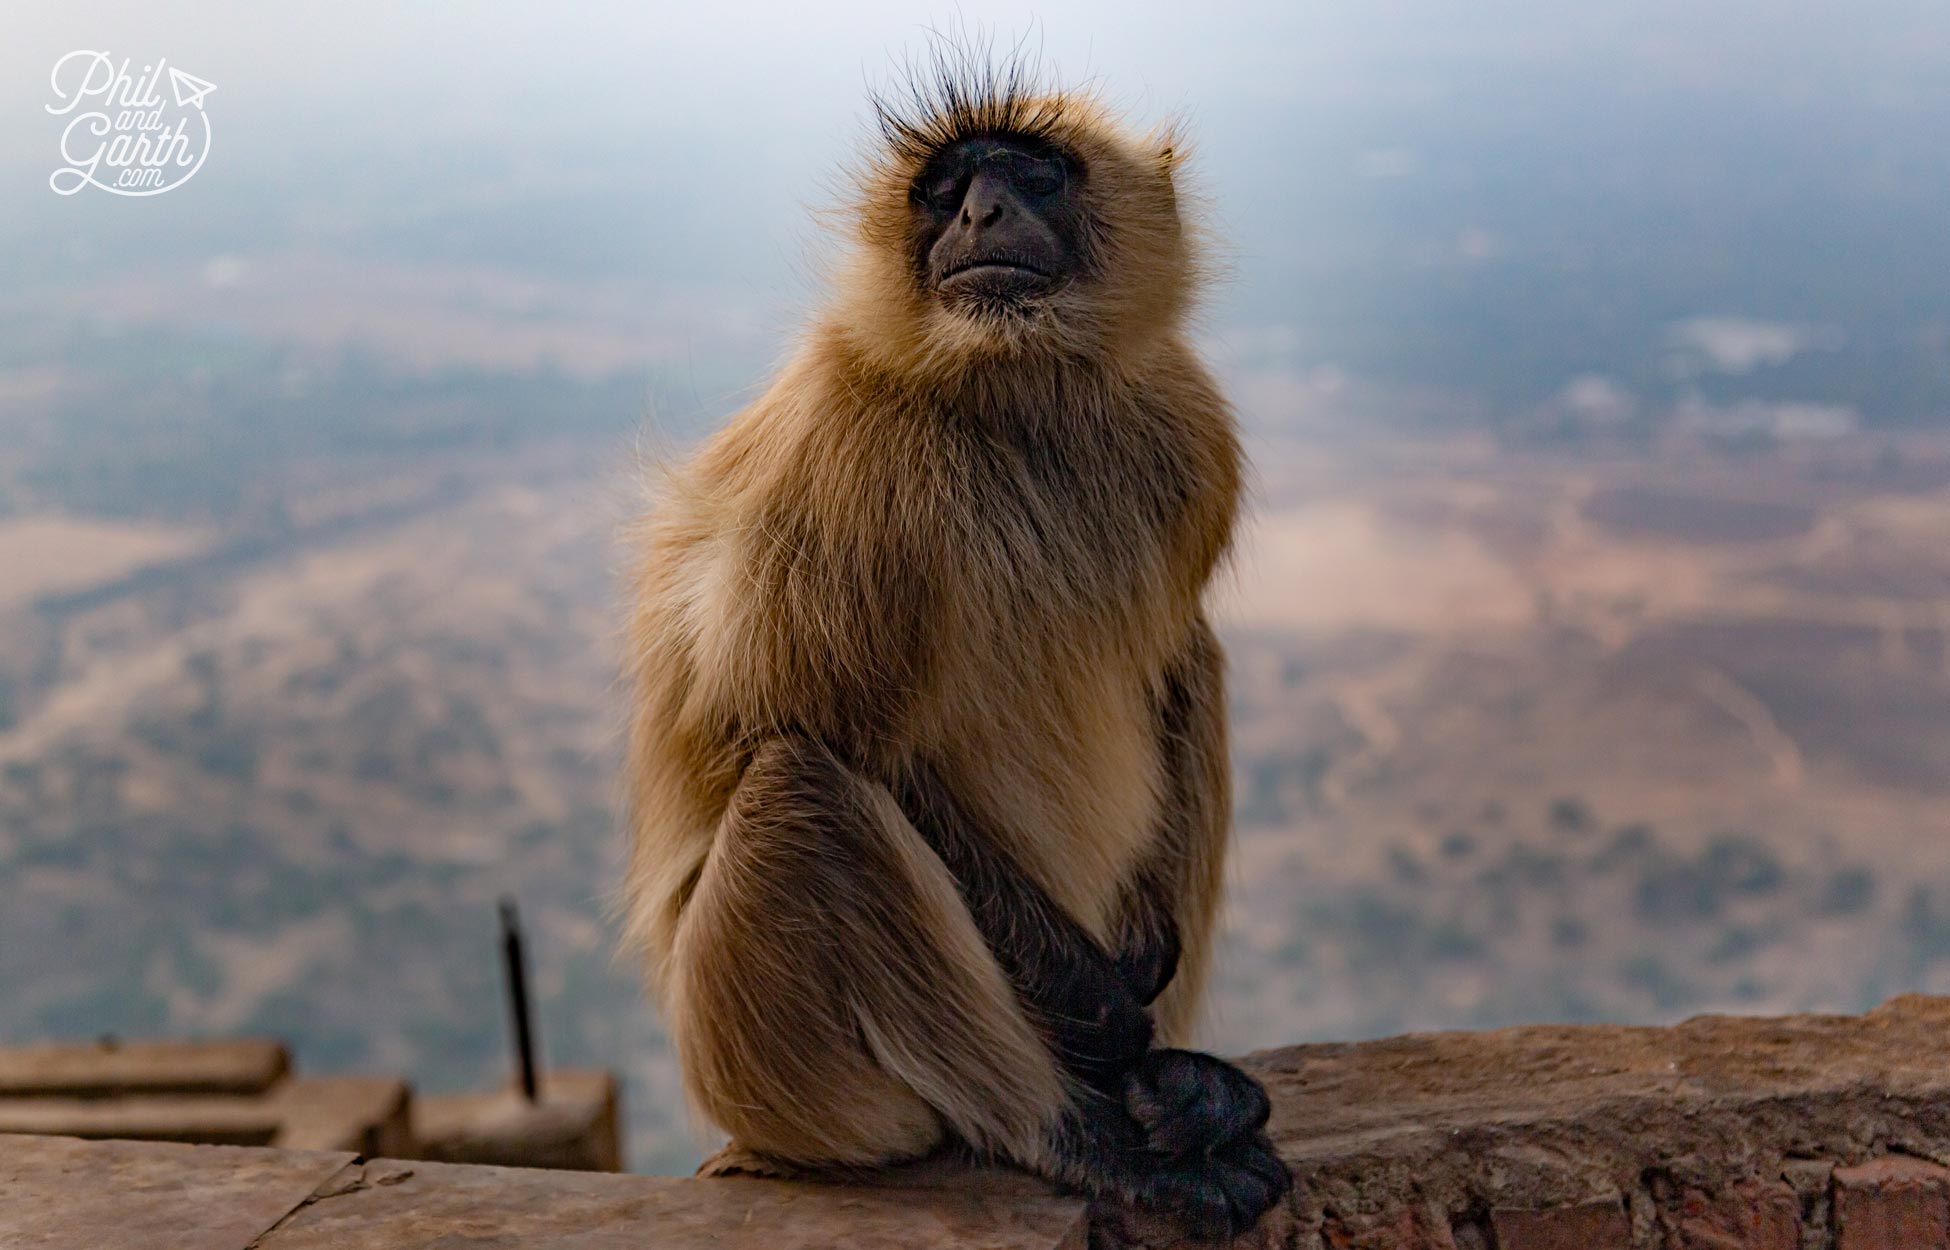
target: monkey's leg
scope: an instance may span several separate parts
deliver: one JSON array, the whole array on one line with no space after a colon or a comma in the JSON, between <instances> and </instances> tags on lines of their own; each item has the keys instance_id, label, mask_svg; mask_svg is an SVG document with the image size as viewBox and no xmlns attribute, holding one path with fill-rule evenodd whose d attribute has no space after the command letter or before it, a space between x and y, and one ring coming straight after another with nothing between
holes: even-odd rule
<instances>
[{"instance_id":1,"label":"monkey's leg","mask_svg":"<svg viewBox=\"0 0 1950 1250\"><path fill-rule=\"evenodd\" d=\"M1143 1007L1162 974L1153 967L1138 981L1012 862L993 836L986 836L928 763L917 760L897 788L901 805L956 878L976 925L1079 1089L1044 1158L1019 1160L1067 1183L1175 1217L1198 1236L1235 1235L1249 1227L1288 1190L1288 1174L1261 1133L1271 1108L1259 1084L1221 1059L1182 1050L1149 1050L1152 1027Z\"/></svg>"},{"instance_id":2,"label":"monkey's leg","mask_svg":"<svg viewBox=\"0 0 1950 1250\"><path fill-rule=\"evenodd\" d=\"M745 1152L804 1166L874 1165L926 1153L949 1129L979 1150L1022 1160L1036 1156L1065 1107L1064 1082L956 892L955 882L881 787L847 770L823 745L800 739L774 739L758 749L728 806L709 858L687 902L675 947L672 1035L694 1097Z\"/></svg>"}]
</instances>

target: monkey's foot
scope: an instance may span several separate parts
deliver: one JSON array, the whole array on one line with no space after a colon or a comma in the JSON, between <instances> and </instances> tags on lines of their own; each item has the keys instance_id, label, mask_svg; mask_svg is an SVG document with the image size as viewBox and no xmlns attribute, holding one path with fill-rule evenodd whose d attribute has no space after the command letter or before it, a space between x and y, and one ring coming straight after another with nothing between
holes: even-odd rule
<instances>
[{"instance_id":1,"label":"monkey's foot","mask_svg":"<svg viewBox=\"0 0 1950 1250\"><path fill-rule=\"evenodd\" d=\"M1291 1190L1291 1177L1263 1131L1271 1106L1259 1084L1244 1072L1212 1056L1169 1049L1150 1052L1128 1075L1123 1102L1086 1100L1055 1141L1052 1177L1100 1198L1111 1199L1182 1229L1185 1235L1206 1241L1238 1236L1249 1230Z\"/></svg>"},{"instance_id":2,"label":"monkey's foot","mask_svg":"<svg viewBox=\"0 0 1950 1250\"><path fill-rule=\"evenodd\" d=\"M699 1164L695 1176L702 1177L745 1176L775 1179L804 1179L814 1175L809 1171L748 1150L732 1141Z\"/></svg>"},{"instance_id":3,"label":"monkey's foot","mask_svg":"<svg viewBox=\"0 0 1950 1250\"><path fill-rule=\"evenodd\" d=\"M1250 1231L1291 1190L1291 1176L1264 1134L1257 1134L1228 1143L1212 1151L1163 1162L1133 1178L1129 1198L1136 1207L1169 1218L1194 1238L1213 1241L1235 1237Z\"/></svg>"},{"instance_id":4,"label":"monkey's foot","mask_svg":"<svg viewBox=\"0 0 1950 1250\"><path fill-rule=\"evenodd\" d=\"M1184 1050L1160 1049L1148 1052L1126 1078L1125 1107L1144 1134L1148 1150L1172 1158L1205 1152L1255 1135L1262 1130L1270 1117L1271 1103L1259 1083L1243 1071L1213 1056Z\"/></svg>"},{"instance_id":5,"label":"monkey's foot","mask_svg":"<svg viewBox=\"0 0 1950 1250\"><path fill-rule=\"evenodd\" d=\"M1135 1157L1135 1174L1129 1185L1135 1205L1171 1217L1195 1237L1211 1239L1237 1236L1252 1228L1291 1188L1290 1176L1263 1132L1272 1105L1258 1082L1240 1069L1212 1056L1184 1050L1162 1049L1150 1051L1126 1078L1125 1107L1144 1140Z\"/></svg>"}]
</instances>

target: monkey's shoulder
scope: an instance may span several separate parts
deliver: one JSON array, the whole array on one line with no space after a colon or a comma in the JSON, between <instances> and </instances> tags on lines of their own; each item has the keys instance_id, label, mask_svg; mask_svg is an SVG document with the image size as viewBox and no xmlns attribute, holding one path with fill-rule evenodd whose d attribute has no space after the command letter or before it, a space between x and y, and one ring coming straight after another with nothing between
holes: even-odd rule
<instances>
[{"instance_id":1,"label":"monkey's shoulder","mask_svg":"<svg viewBox=\"0 0 1950 1250\"><path fill-rule=\"evenodd\" d=\"M1229 540L1240 488L1241 456L1229 409L1194 358L1186 354L1146 387L1071 386L1015 394L994 390L928 397L876 389L831 368L793 368L703 447L695 462L689 511L721 538L712 549L748 565L740 583L758 594L882 614L923 611L940 588L960 586L986 598L1123 599L1136 588L1165 580L1196 594Z\"/></svg>"}]
</instances>

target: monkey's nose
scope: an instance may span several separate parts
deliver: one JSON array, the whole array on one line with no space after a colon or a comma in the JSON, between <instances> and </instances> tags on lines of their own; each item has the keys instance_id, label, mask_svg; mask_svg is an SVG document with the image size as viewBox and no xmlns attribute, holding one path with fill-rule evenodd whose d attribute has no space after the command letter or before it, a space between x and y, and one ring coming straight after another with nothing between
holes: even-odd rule
<instances>
[{"instance_id":1,"label":"monkey's nose","mask_svg":"<svg viewBox=\"0 0 1950 1250\"><path fill-rule=\"evenodd\" d=\"M962 225L986 227L996 225L1007 212L1010 197L1005 185L988 171L978 171L971 180L964 197L961 213Z\"/></svg>"}]
</instances>

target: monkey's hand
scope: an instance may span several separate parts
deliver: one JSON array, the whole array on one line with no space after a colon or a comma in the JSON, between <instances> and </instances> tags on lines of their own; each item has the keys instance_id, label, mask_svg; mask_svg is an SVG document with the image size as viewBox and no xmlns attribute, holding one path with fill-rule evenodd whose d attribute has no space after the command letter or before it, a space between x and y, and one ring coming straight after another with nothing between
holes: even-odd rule
<instances>
[{"instance_id":1,"label":"monkey's hand","mask_svg":"<svg viewBox=\"0 0 1950 1250\"><path fill-rule=\"evenodd\" d=\"M1115 1102L1129 1078L1150 1052L1155 1027L1143 1001L1133 990L1121 962L1114 961L1092 947L1080 946L1068 960L1048 962L1030 982L1034 990L1030 995L1046 1035L1063 1065L1087 1085Z\"/></svg>"},{"instance_id":2,"label":"monkey's hand","mask_svg":"<svg viewBox=\"0 0 1950 1250\"><path fill-rule=\"evenodd\" d=\"M1161 917L1154 932L1146 932L1127 942L1117 955L1116 964L1126 983L1141 1005L1150 1007L1175 977L1181 955L1181 944L1176 925L1167 917Z\"/></svg>"}]
</instances>

